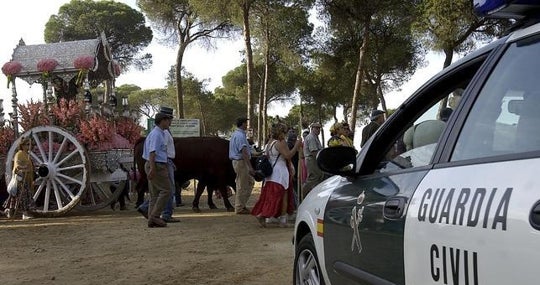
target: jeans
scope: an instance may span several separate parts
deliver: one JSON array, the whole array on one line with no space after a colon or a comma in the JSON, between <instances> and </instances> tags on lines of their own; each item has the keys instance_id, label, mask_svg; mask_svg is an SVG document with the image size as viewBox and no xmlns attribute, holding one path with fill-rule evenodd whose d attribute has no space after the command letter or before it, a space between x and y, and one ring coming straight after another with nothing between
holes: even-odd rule
<instances>
[{"instance_id":1,"label":"jeans","mask_svg":"<svg viewBox=\"0 0 540 285\"><path fill-rule=\"evenodd\" d=\"M174 196L175 191L174 174L174 166L173 162L169 161L169 163L167 163L167 167L169 174L169 180L171 188L170 195L170 197L164 209L161 214L161 217L167 219L172 217L174 206L175 201ZM148 212L149 204L149 200L145 200L138 208L138 209L143 211Z\"/></svg>"}]
</instances>

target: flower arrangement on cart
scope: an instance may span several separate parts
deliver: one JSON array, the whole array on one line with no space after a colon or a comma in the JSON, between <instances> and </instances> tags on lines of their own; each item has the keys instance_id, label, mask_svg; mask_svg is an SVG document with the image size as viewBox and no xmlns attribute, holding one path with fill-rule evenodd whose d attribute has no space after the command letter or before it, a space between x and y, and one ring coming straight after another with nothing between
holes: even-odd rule
<instances>
[{"instance_id":1,"label":"flower arrangement on cart","mask_svg":"<svg viewBox=\"0 0 540 285\"><path fill-rule=\"evenodd\" d=\"M93 210L105 207L116 200L128 182L129 172L133 162L132 147L139 138L142 130L137 121L137 115L127 111L127 98L122 98L123 115L116 111L117 100L114 90L114 79L121 74L119 64L113 60L109 46L103 34L97 39L27 46L22 40L15 49L11 60L2 66L2 71L8 80L8 86L12 92L12 111L8 120L4 119L3 100L0 100L0 149L0 167L8 182L11 176L12 160L21 138L30 138L32 142L30 155L36 168L37 177L33 197L38 207L36 214L44 216L58 216L66 213L75 207L82 210ZM16 86L16 77L32 84L37 83L43 86L43 99L19 103ZM98 86L104 86L104 91L96 92ZM92 87L97 95L92 95Z\"/></svg>"}]
</instances>

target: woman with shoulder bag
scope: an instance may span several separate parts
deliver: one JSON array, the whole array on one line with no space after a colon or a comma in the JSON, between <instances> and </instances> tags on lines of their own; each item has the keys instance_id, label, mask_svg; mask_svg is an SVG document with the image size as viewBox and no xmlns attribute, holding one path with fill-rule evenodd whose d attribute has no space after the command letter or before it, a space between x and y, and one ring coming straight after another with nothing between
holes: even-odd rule
<instances>
[{"instance_id":1,"label":"woman with shoulder bag","mask_svg":"<svg viewBox=\"0 0 540 285\"><path fill-rule=\"evenodd\" d=\"M292 214L294 210L293 188L292 177L295 175L294 168L290 161L301 145L301 139L297 140L293 148L290 150L285 140L287 129L285 124L279 123L272 125L270 132L270 139L267 144L268 148L266 152L270 159L270 161L274 167L271 175L264 180L259 198L251 212L257 219L262 227L266 227L266 218L279 218L281 227L287 227L287 214Z\"/></svg>"}]
</instances>

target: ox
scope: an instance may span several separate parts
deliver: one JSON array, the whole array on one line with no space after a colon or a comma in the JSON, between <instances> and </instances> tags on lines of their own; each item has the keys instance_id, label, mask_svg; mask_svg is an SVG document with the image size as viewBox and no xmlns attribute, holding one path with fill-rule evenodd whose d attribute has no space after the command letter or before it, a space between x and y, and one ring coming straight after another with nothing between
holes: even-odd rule
<instances>
[{"instance_id":1,"label":"ox","mask_svg":"<svg viewBox=\"0 0 540 285\"><path fill-rule=\"evenodd\" d=\"M217 208L212 200L212 194L215 189L219 190L223 199L227 211L234 211L234 208L229 201L227 193L228 185L236 190L236 185L235 181L236 175L232 166L232 162L228 159L229 141L216 137L191 137L187 138L174 138L176 155L174 162L176 167L175 178L176 183L182 184L190 179L197 179L199 182L197 186L195 196L192 205L192 209L196 212L200 212L199 205L200 198L206 186L208 193L208 204L211 209ZM142 154L145 138L141 138L134 146L134 164L138 169L140 174L137 182L136 189L138 194L137 199L137 206L143 202L144 194L148 188L148 183L146 175L144 171L144 161Z\"/></svg>"}]
</instances>

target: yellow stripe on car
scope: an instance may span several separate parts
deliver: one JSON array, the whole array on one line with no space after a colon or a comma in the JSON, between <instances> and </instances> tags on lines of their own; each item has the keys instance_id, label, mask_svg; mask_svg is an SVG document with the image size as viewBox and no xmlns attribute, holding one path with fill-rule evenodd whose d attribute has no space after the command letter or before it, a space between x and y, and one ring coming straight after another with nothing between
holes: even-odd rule
<instances>
[{"instance_id":1,"label":"yellow stripe on car","mask_svg":"<svg viewBox=\"0 0 540 285\"><path fill-rule=\"evenodd\" d=\"M324 229L323 220L321 219L317 219L317 234L319 237L323 237L324 233Z\"/></svg>"}]
</instances>

